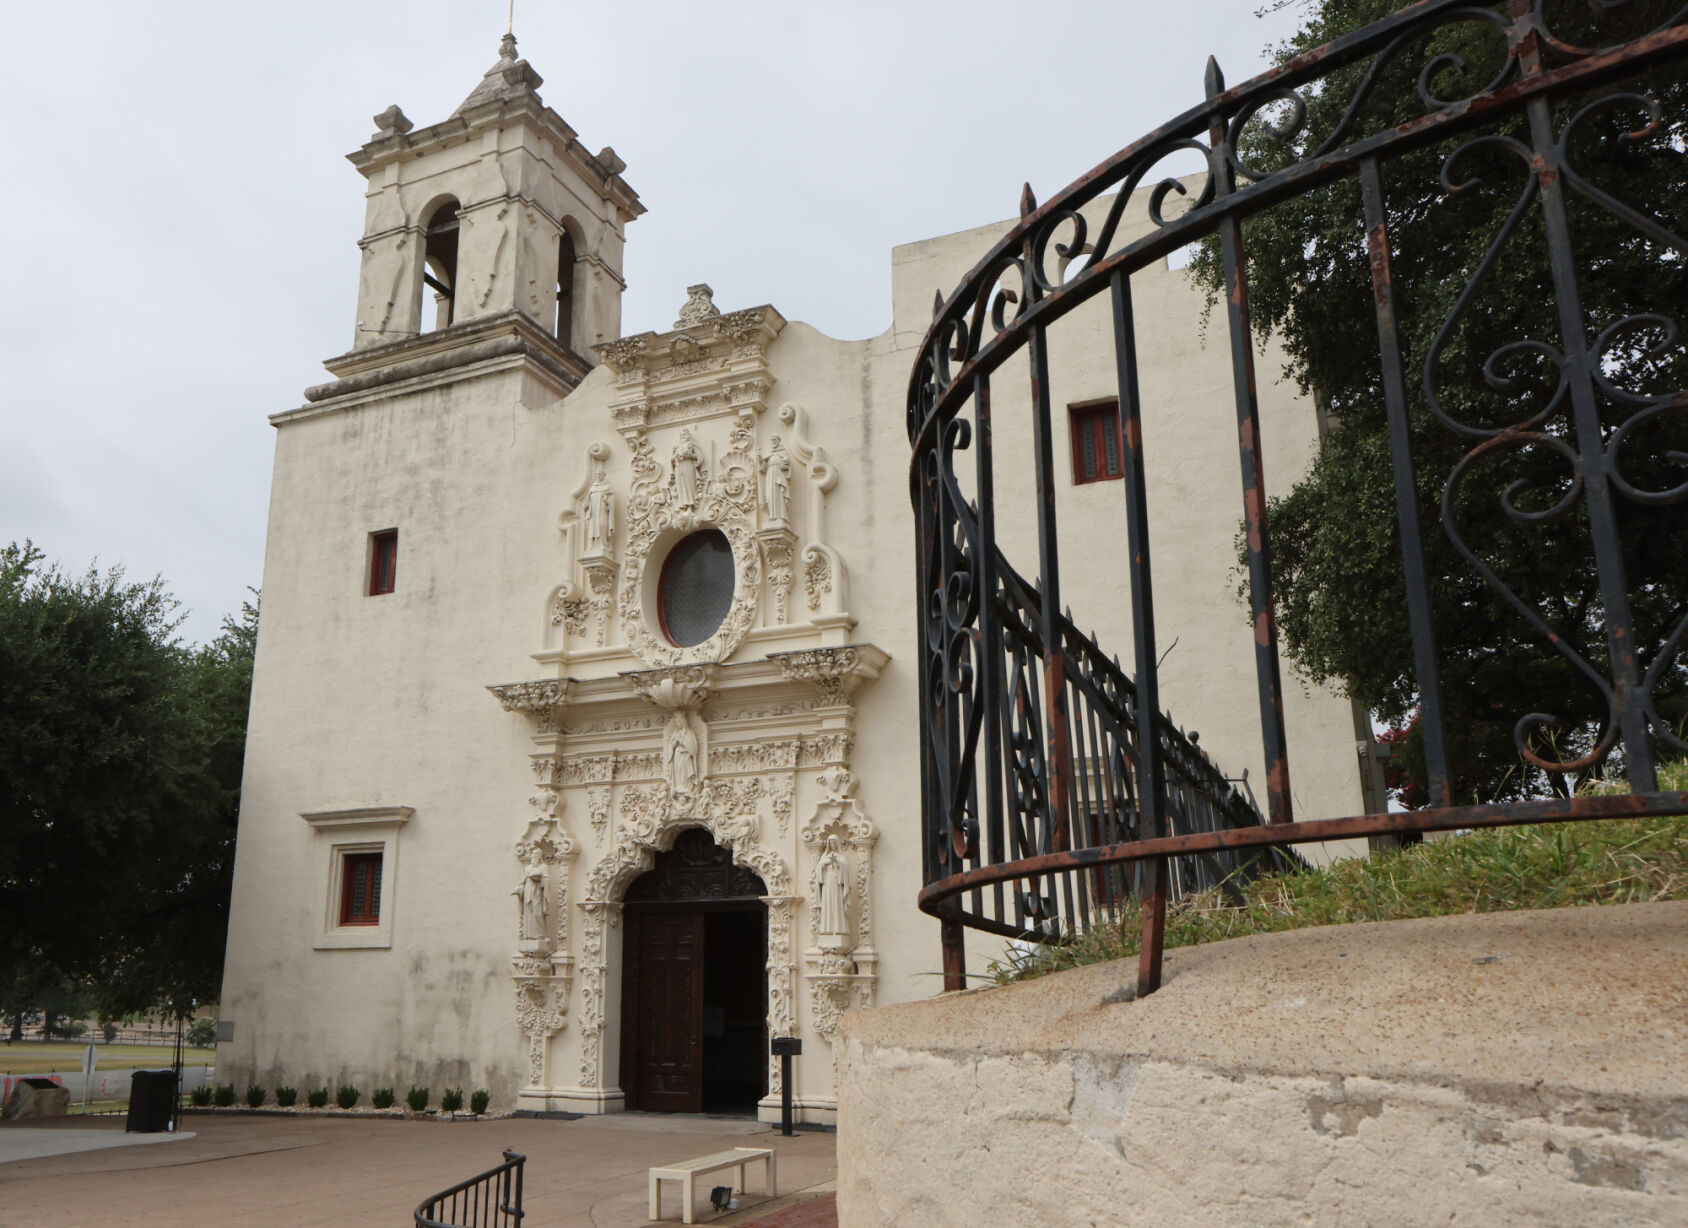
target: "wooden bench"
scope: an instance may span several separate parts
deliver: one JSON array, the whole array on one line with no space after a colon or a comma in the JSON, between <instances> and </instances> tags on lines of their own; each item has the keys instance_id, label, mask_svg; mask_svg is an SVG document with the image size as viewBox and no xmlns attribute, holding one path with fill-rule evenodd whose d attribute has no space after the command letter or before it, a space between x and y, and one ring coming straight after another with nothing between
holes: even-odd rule
<instances>
[{"instance_id":1,"label":"wooden bench","mask_svg":"<svg viewBox=\"0 0 1688 1228\"><path fill-rule=\"evenodd\" d=\"M653 1167L649 1170L649 1220L661 1220L661 1181L666 1180L681 1181L683 1190L683 1223L694 1224L695 1180L699 1175L723 1171L730 1168L736 1170L732 1190L743 1193L745 1185L745 1164L761 1159L765 1166L765 1181L767 1193L770 1198L776 1195L776 1159L772 1149L764 1148L739 1147L731 1150L663 1166Z\"/></svg>"}]
</instances>

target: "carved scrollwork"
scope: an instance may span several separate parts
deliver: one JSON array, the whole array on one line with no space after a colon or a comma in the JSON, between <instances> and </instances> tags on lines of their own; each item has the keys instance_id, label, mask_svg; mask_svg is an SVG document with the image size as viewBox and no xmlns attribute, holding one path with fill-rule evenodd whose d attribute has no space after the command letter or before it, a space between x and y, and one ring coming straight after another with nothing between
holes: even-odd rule
<instances>
[{"instance_id":1,"label":"carved scrollwork","mask_svg":"<svg viewBox=\"0 0 1688 1228\"><path fill-rule=\"evenodd\" d=\"M848 704L854 692L862 682L877 677L886 659L881 651L867 646L852 645L781 653L769 654L778 664L783 676L809 683L819 691L823 704Z\"/></svg>"}]
</instances>

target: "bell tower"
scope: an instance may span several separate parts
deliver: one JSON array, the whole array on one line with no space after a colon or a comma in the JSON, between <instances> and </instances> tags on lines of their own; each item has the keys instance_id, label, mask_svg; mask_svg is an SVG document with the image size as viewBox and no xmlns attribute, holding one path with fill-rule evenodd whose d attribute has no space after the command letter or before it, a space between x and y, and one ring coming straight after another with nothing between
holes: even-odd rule
<instances>
[{"instance_id":1,"label":"bell tower","mask_svg":"<svg viewBox=\"0 0 1688 1228\"><path fill-rule=\"evenodd\" d=\"M418 130L395 104L376 117L377 133L348 158L369 183L352 353L327 364L342 379L460 343L482 344L508 336L537 351L571 384L590 370L592 346L619 339L624 226L645 211L637 195L621 176L626 166L609 146L592 155L537 92L542 77L517 53L514 35L503 36L497 61L449 118Z\"/></svg>"}]
</instances>

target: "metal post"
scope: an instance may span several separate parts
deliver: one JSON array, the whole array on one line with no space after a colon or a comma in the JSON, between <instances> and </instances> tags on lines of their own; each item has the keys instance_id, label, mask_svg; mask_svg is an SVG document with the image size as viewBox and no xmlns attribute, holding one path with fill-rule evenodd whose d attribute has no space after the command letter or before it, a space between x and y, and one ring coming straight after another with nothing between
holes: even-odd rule
<instances>
[{"instance_id":1,"label":"metal post","mask_svg":"<svg viewBox=\"0 0 1688 1228\"><path fill-rule=\"evenodd\" d=\"M793 1105L792 1082L793 1075L791 1054L788 1052L781 1055L782 1087L782 1135L790 1138L793 1134Z\"/></svg>"},{"instance_id":2,"label":"metal post","mask_svg":"<svg viewBox=\"0 0 1688 1228\"><path fill-rule=\"evenodd\" d=\"M943 986L945 993L965 989L966 985L965 947L962 922L954 917L946 917L941 922L941 940L943 955Z\"/></svg>"},{"instance_id":3,"label":"metal post","mask_svg":"<svg viewBox=\"0 0 1688 1228\"><path fill-rule=\"evenodd\" d=\"M782 1136L789 1137L793 1136L793 1081L792 1058L802 1052L801 1037L773 1037L770 1044L772 1054L779 1057L781 1062L782 1106Z\"/></svg>"}]
</instances>

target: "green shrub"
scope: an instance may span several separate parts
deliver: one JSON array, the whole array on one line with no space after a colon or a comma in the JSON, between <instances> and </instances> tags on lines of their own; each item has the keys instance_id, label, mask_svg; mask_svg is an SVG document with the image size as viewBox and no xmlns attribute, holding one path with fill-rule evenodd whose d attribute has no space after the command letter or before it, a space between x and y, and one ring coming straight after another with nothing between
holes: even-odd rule
<instances>
[{"instance_id":1,"label":"green shrub","mask_svg":"<svg viewBox=\"0 0 1688 1228\"><path fill-rule=\"evenodd\" d=\"M372 1102L374 1108L381 1109L391 1108L395 1100L395 1093L393 1088L376 1088L372 1095Z\"/></svg>"},{"instance_id":2,"label":"green shrub","mask_svg":"<svg viewBox=\"0 0 1688 1228\"><path fill-rule=\"evenodd\" d=\"M216 1043L217 1021L214 1019L202 1018L195 1020L191 1026L186 1030L185 1039L187 1044L194 1047L210 1047Z\"/></svg>"},{"instance_id":3,"label":"green shrub","mask_svg":"<svg viewBox=\"0 0 1688 1228\"><path fill-rule=\"evenodd\" d=\"M448 1087L442 1095L440 1104L443 1112L454 1113L460 1110L463 1104L463 1095L461 1089Z\"/></svg>"},{"instance_id":4,"label":"green shrub","mask_svg":"<svg viewBox=\"0 0 1688 1228\"><path fill-rule=\"evenodd\" d=\"M116 1023L107 1021L101 1025L101 1030L103 1038L106 1043L114 1043L116 1039L119 1029Z\"/></svg>"},{"instance_id":5,"label":"green shrub","mask_svg":"<svg viewBox=\"0 0 1688 1228\"><path fill-rule=\"evenodd\" d=\"M297 1089L279 1085L276 1091L276 1103L282 1107L293 1107L297 1101Z\"/></svg>"},{"instance_id":6,"label":"green shrub","mask_svg":"<svg viewBox=\"0 0 1688 1228\"><path fill-rule=\"evenodd\" d=\"M490 1099L490 1093L484 1089L478 1089L471 1095L470 1104L472 1113L478 1116L486 1112Z\"/></svg>"},{"instance_id":7,"label":"green shrub","mask_svg":"<svg viewBox=\"0 0 1688 1228\"><path fill-rule=\"evenodd\" d=\"M340 1085L336 1092L336 1103L342 1109L350 1109L354 1107L360 1097L360 1091L353 1085Z\"/></svg>"},{"instance_id":8,"label":"green shrub","mask_svg":"<svg viewBox=\"0 0 1688 1228\"><path fill-rule=\"evenodd\" d=\"M192 1104L199 1107L205 1107L211 1105L213 1092L211 1085L203 1085L193 1089L190 1094Z\"/></svg>"},{"instance_id":9,"label":"green shrub","mask_svg":"<svg viewBox=\"0 0 1688 1228\"><path fill-rule=\"evenodd\" d=\"M420 1113L426 1109L430 1098L430 1092L428 1088L419 1088L413 1085L407 1093L406 1101L411 1111Z\"/></svg>"},{"instance_id":10,"label":"green shrub","mask_svg":"<svg viewBox=\"0 0 1688 1228\"><path fill-rule=\"evenodd\" d=\"M214 1104L219 1107L228 1107L233 1105L235 1101L235 1092L232 1084L224 1084L216 1087L213 1097Z\"/></svg>"},{"instance_id":11,"label":"green shrub","mask_svg":"<svg viewBox=\"0 0 1688 1228\"><path fill-rule=\"evenodd\" d=\"M307 1101L310 1108L322 1108L326 1106L328 1099L328 1089L324 1087L319 1089L312 1089L307 1092Z\"/></svg>"},{"instance_id":12,"label":"green shrub","mask_svg":"<svg viewBox=\"0 0 1688 1228\"><path fill-rule=\"evenodd\" d=\"M255 1084L249 1086L245 1094L245 1099L248 1106L252 1108L258 1108L263 1104L267 1096L267 1090L263 1087Z\"/></svg>"}]
</instances>

